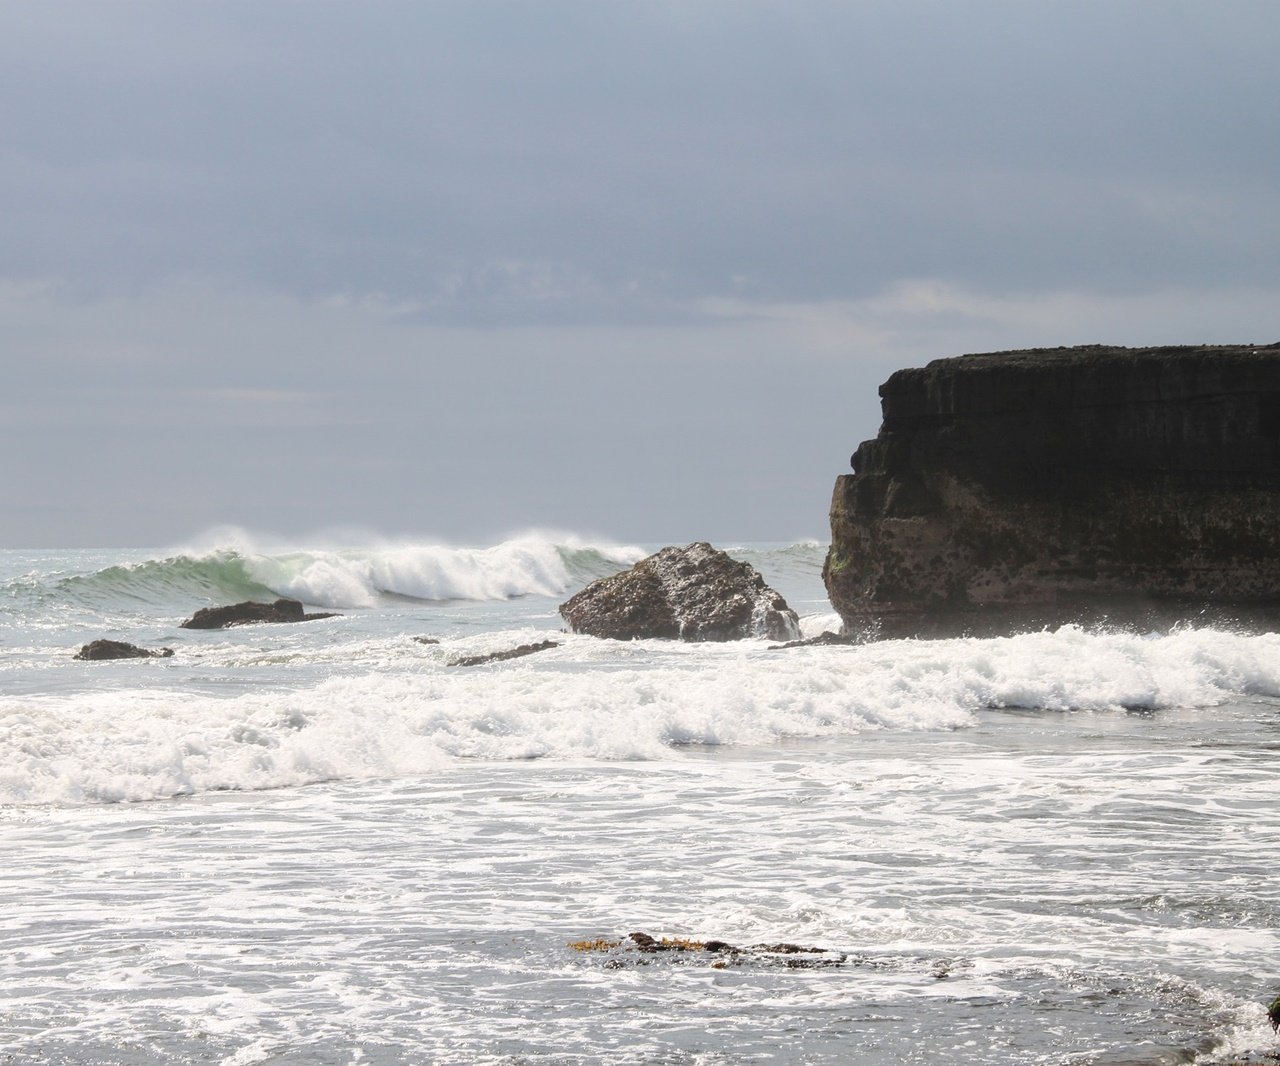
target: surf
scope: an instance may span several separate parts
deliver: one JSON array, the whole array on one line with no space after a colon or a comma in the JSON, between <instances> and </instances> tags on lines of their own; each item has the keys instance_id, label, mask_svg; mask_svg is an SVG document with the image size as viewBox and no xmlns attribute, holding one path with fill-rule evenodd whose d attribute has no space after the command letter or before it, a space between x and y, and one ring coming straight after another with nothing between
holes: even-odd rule
<instances>
[{"instance_id":1,"label":"surf","mask_svg":"<svg viewBox=\"0 0 1280 1066\"><path fill-rule=\"evenodd\" d=\"M250 535L236 531L222 535L217 543L72 574L27 573L0 585L0 602L7 601L16 608L55 610L58 603L105 611L172 607L288 597L331 609L369 608L399 601L494 601L532 595L554 596L630 565L647 554L639 547L592 543L571 534L527 533L487 547L466 547L412 540L337 547L258 545Z\"/></svg>"}]
</instances>

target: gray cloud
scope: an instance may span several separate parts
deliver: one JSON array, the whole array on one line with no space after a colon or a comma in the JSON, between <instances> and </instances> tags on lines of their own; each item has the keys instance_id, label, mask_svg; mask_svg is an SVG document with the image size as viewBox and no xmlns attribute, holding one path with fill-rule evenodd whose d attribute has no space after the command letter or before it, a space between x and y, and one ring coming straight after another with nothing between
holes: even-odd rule
<instances>
[{"instance_id":1,"label":"gray cloud","mask_svg":"<svg viewBox=\"0 0 1280 1066\"><path fill-rule=\"evenodd\" d=\"M137 283L184 272L253 282L304 294L385 292L464 319L661 316L691 297L728 294L736 283L765 299L833 298L876 291L888 277L943 276L997 287L1180 284L1210 271L1220 279L1277 278L1277 96L1264 91L1278 16L1269 5L926 3L895 5L694 3L692 17L671 4L53 4L29 11L3 47L10 83L1 195L25 209L5 216L0 266L5 272L67 274L92 286Z\"/></svg>"},{"instance_id":2,"label":"gray cloud","mask_svg":"<svg viewBox=\"0 0 1280 1066\"><path fill-rule=\"evenodd\" d=\"M0 347L7 385L0 444L16 461L0 472L0 490L10 505L0 542L149 541L232 520L291 532L360 520L389 531L471 536L535 524L570 524L630 537L820 535L831 477L876 422L875 386L896 366L977 348L1092 341L1271 340L1280 278L1280 98L1270 89L1280 7L1264 2L913 2L890 4L697 0L628 4L577 2L194 2L54 0L0 9ZM132 472L126 483L101 477L93 461Z\"/></svg>"}]
</instances>

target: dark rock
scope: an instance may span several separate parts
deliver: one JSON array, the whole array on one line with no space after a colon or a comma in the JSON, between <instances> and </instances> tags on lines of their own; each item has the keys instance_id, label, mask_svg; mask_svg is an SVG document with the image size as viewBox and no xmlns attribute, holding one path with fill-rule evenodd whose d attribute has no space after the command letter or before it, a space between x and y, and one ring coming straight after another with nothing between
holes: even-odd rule
<instances>
[{"instance_id":1,"label":"dark rock","mask_svg":"<svg viewBox=\"0 0 1280 1066\"><path fill-rule=\"evenodd\" d=\"M676 937L656 938L644 932L633 932L623 939L594 938L571 942L570 947L582 953L598 952L609 954L614 965L620 964L625 954L653 955L664 954L681 958L695 957L704 954L721 957L710 964L719 970L730 964L741 965L748 962L781 964L787 968L803 968L823 966L841 966L850 958L847 954L818 947L807 947L789 943L761 944L740 947L715 939L705 941Z\"/></svg>"},{"instance_id":2,"label":"dark rock","mask_svg":"<svg viewBox=\"0 0 1280 1066\"><path fill-rule=\"evenodd\" d=\"M775 640L799 638L798 618L778 593L767 586L754 568L701 541L683 548L668 547L636 564L632 569L592 583L561 606L559 611L574 632L614 639L678 639L688 641L724 641L760 636Z\"/></svg>"},{"instance_id":3,"label":"dark rock","mask_svg":"<svg viewBox=\"0 0 1280 1066\"><path fill-rule=\"evenodd\" d=\"M164 648L157 650L148 650L129 643L105 639L98 639L84 645L73 658L77 660L94 661L115 660L132 658L171 657L174 653L172 648Z\"/></svg>"},{"instance_id":4,"label":"dark rock","mask_svg":"<svg viewBox=\"0 0 1280 1066\"><path fill-rule=\"evenodd\" d=\"M895 373L881 388L883 422L878 436L857 448L853 474L838 477L831 507L832 544L823 570L828 592L848 634L945 635L1077 622L1280 621L1280 345L1125 349L1100 346L969 355Z\"/></svg>"},{"instance_id":5,"label":"dark rock","mask_svg":"<svg viewBox=\"0 0 1280 1066\"><path fill-rule=\"evenodd\" d=\"M417 643L425 645L437 645L441 643L440 639L424 636L415 636L411 639Z\"/></svg>"},{"instance_id":6,"label":"dark rock","mask_svg":"<svg viewBox=\"0 0 1280 1066\"><path fill-rule=\"evenodd\" d=\"M820 954L827 950L819 947L797 945L792 943L754 944L753 950L778 954Z\"/></svg>"},{"instance_id":7,"label":"dark rock","mask_svg":"<svg viewBox=\"0 0 1280 1066\"><path fill-rule=\"evenodd\" d=\"M550 640L523 645L510 649L491 653L461 657L451 660L449 666L474 666L492 662L504 661L522 657L544 650L560 646L558 642Z\"/></svg>"},{"instance_id":8,"label":"dark rock","mask_svg":"<svg viewBox=\"0 0 1280 1066\"><path fill-rule=\"evenodd\" d=\"M847 634L839 634L829 631L825 631L820 635L810 638L792 641L786 643L769 646L768 650L780 650L801 647L824 646L848 646L859 642L855 635Z\"/></svg>"},{"instance_id":9,"label":"dark rock","mask_svg":"<svg viewBox=\"0 0 1280 1066\"><path fill-rule=\"evenodd\" d=\"M303 606L298 600L282 598L270 603L264 603L248 601L233 605L200 609L189 619L180 624L182 628L197 629L218 629L253 623L281 623L309 621L339 616L333 613L304 613Z\"/></svg>"}]
</instances>

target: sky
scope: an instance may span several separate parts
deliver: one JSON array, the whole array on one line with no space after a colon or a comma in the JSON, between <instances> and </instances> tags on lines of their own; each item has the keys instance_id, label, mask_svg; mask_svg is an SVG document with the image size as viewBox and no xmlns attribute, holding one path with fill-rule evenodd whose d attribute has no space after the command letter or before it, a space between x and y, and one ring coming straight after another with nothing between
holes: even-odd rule
<instances>
[{"instance_id":1,"label":"sky","mask_svg":"<svg viewBox=\"0 0 1280 1066\"><path fill-rule=\"evenodd\" d=\"M1273 72L1280 8L1273 0L841 0L412 0L0 0L0 547L154 547L229 526L309 543L339 530L389 538L485 544L534 528L634 543L824 538L833 480L879 424L878 386L893 370L967 352L1067 344L1268 343L1280 340L1280 97Z\"/></svg>"}]
</instances>

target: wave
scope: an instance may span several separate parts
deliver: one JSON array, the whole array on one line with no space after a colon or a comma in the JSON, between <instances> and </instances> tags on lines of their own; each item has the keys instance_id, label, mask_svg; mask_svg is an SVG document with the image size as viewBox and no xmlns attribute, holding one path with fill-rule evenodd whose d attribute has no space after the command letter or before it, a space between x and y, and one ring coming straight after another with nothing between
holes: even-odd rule
<instances>
[{"instance_id":1,"label":"wave","mask_svg":"<svg viewBox=\"0 0 1280 1066\"><path fill-rule=\"evenodd\" d=\"M218 551L202 556L182 555L108 567L90 574L61 578L56 583L56 590L75 602L92 605L111 604L157 605L187 598L223 598L248 599L269 596L272 590L255 578L250 568L250 560L232 551Z\"/></svg>"},{"instance_id":2,"label":"wave","mask_svg":"<svg viewBox=\"0 0 1280 1066\"><path fill-rule=\"evenodd\" d=\"M0 803L94 803L428 774L459 759L520 760L532 758L634 760L674 758L684 745L759 746L790 738L847 736L874 731L913 732L966 729L988 708L1095 713L1212 706L1243 697L1280 698L1280 634L1246 636L1214 630L1183 631L1164 636L1092 633L1067 626L1059 631L985 640L889 641L858 647L814 647L771 653L761 641L740 645L674 645L662 642L617 642L565 635L561 647L501 666L467 671L447 665L453 655L526 641L538 631L492 633L424 648L405 635L333 653L350 673L295 687L260 686L234 696L144 688L0 699ZM206 670L239 650L229 643L223 653L211 644L202 663Z\"/></svg>"},{"instance_id":3,"label":"wave","mask_svg":"<svg viewBox=\"0 0 1280 1066\"><path fill-rule=\"evenodd\" d=\"M298 552L275 556L256 556L249 561L249 570L265 587L308 603L337 608L370 607L387 597L433 601L454 600L499 600L528 595L558 596L572 586L614 572L637 561L645 553L639 548L593 546L572 540L559 542L530 535L487 548L462 548L409 544L369 549Z\"/></svg>"},{"instance_id":4,"label":"wave","mask_svg":"<svg viewBox=\"0 0 1280 1066\"><path fill-rule=\"evenodd\" d=\"M53 593L87 606L161 605L200 600L221 602L289 596L308 604L338 609L371 607L390 600L498 600L530 595L559 595L569 589L631 565L646 553L638 547L590 544L570 535L527 534L490 547L476 548L406 542L362 547L257 550L241 534L235 547L220 547L102 569L92 573L58 578Z\"/></svg>"},{"instance_id":5,"label":"wave","mask_svg":"<svg viewBox=\"0 0 1280 1066\"><path fill-rule=\"evenodd\" d=\"M821 573L828 547L825 542L810 539L795 542L733 545L725 545L724 550L734 557L750 563L768 578L781 574L792 576L813 576Z\"/></svg>"},{"instance_id":6,"label":"wave","mask_svg":"<svg viewBox=\"0 0 1280 1066\"><path fill-rule=\"evenodd\" d=\"M486 547L465 547L405 541L334 547L261 546L244 532L228 530L213 535L213 543L181 550L172 555L109 566L87 573L42 578L28 574L0 586L0 598L30 608L55 609L59 602L106 611L164 607L179 610L203 603L293 597L311 605L341 610L369 607L400 600L443 601L493 601L532 595L557 596L630 566L656 548L594 543L571 534L529 533ZM814 540L793 544L728 547L729 554L753 564L785 596L817 588L825 547Z\"/></svg>"},{"instance_id":7,"label":"wave","mask_svg":"<svg viewBox=\"0 0 1280 1066\"><path fill-rule=\"evenodd\" d=\"M725 545L726 552L735 558L751 564L764 578L767 583L784 596L790 606L803 616L817 612L830 610L821 578L821 574L828 546L814 539L790 543ZM839 629L841 622L837 619L833 628ZM805 635L817 635L806 630Z\"/></svg>"}]
</instances>

